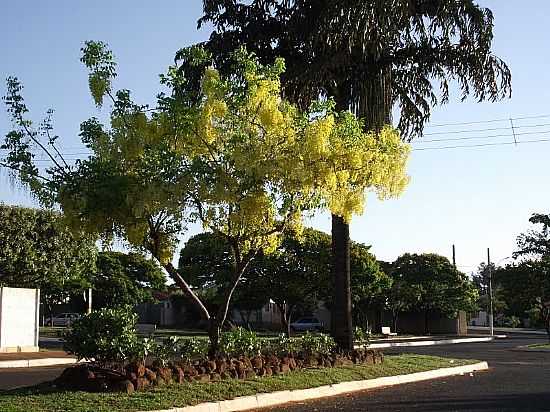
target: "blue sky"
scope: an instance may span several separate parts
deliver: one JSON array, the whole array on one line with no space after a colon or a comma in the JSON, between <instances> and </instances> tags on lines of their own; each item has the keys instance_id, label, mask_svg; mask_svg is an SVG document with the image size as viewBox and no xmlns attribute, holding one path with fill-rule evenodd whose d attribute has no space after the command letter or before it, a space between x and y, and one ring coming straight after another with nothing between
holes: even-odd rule
<instances>
[{"instance_id":1,"label":"blue sky","mask_svg":"<svg viewBox=\"0 0 550 412\"><path fill-rule=\"evenodd\" d=\"M0 31L0 76L17 75L25 86L24 94L34 119L38 120L48 108L55 108L55 127L66 153L79 153L78 130L80 122L91 116L99 115L87 91L87 75L79 60L81 46L84 40L103 40L111 46L120 65L117 86L132 90L138 102L153 102L158 88L158 74L164 72L178 49L207 38L209 29L196 30L196 21L201 13L201 0L173 0L158 2L135 0L80 2L61 0L51 2L31 0L5 3L2 8ZM373 251L379 259L392 260L404 252L436 252L450 257L452 243L457 247L457 264L466 272L473 270L486 256L486 248L490 247L493 260L498 261L513 253L516 235L528 228L527 221L532 212L549 212L550 202L548 157L550 142L528 144L437 150L413 151L409 166L411 184L400 199L381 202L369 195L366 212L352 222L352 239L373 245ZM528 7L518 7L518 3L493 0L478 2L492 9L495 16L495 52L510 65L513 77L513 99L497 103L455 102L434 110L431 125L425 132L442 134L425 136L423 140L510 134L490 139L478 139L433 143L414 143L414 148L509 142L513 141L510 130L472 132L474 130L509 127L509 121L438 127L433 125L549 115L550 56L547 41L550 31L546 16L550 15L550 4L542 0L531 0ZM518 133L541 133L518 136L520 141L550 138L550 116L515 121ZM10 204L33 205L31 198L8 178L5 171L0 173L0 201ZM310 223L317 228L330 232L330 217L320 213ZM4 110L0 114L0 134L4 135L10 127Z\"/></svg>"}]
</instances>

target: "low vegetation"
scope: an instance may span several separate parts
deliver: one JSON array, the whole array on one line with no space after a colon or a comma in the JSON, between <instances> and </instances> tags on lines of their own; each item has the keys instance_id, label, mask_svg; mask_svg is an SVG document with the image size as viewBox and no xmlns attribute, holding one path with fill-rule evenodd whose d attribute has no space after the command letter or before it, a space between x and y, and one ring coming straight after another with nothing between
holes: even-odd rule
<instances>
[{"instance_id":1,"label":"low vegetation","mask_svg":"<svg viewBox=\"0 0 550 412\"><path fill-rule=\"evenodd\" d=\"M292 390L308 388L348 381L369 379L387 376L412 373L446 367L458 366L477 362L472 360L452 359L430 356L406 354L400 355L386 356L384 363L366 366L357 365L326 369L307 369L296 371L283 375L247 380L227 380L214 383L199 383L175 384L157 387L130 395L115 393L90 393L74 391L62 391L46 385L4 392L0 392L0 410L7 412L24 412L38 410L45 412L72 411L96 411L100 412L139 411L170 408L197 404L203 402L235 398L236 397L283 390Z\"/></svg>"}]
</instances>

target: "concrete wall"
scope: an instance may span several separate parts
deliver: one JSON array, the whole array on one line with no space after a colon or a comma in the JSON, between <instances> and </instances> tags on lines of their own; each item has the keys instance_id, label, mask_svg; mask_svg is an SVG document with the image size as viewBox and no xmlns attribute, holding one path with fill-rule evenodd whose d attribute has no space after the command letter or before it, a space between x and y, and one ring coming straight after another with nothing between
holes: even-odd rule
<instances>
[{"instance_id":1,"label":"concrete wall","mask_svg":"<svg viewBox=\"0 0 550 412\"><path fill-rule=\"evenodd\" d=\"M31 352L38 351L39 325L39 314L40 292L38 289L12 288L3 287L0 290L0 352Z\"/></svg>"}]
</instances>

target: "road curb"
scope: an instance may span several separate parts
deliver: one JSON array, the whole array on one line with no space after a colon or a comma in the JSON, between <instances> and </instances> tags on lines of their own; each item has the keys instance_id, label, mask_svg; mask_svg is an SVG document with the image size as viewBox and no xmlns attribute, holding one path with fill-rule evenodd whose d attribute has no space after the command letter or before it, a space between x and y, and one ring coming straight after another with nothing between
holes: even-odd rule
<instances>
[{"instance_id":1,"label":"road curb","mask_svg":"<svg viewBox=\"0 0 550 412\"><path fill-rule=\"evenodd\" d=\"M146 412L226 412L243 411L279 405L291 402L295 402L334 396L359 391L427 380L469 373L488 369L487 361L474 364L440 369L403 375L384 377L366 380L346 382L314 388L299 390L290 390L246 396L228 400L204 403L193 406L182 407L162 410L155 410Z\"/></svg>"},{"instance_id":2,"label":"road curb","mask_svg":"<svg viewBox=\"0 0 550 412\"><path fill-rule=\"evenodd\" d=\"M0 369L7 368L18 368L41 367L46 366L65 365L77 363L77 359L73 358L43 358L41 359L26 359L6 361L0 361Z\"/></svg>"},{"instance_id":3,"label":"road curb","mask_svg":"<svg viewBox=\"0 0 550 412\"><path fill-rule=\"evenodd\" d=\"M429 346L440 345L457 344L466 343L487 342L502 338L506 338L506 335L496 335L498 336L488 337L462 338L449 339L431 340L402 342L394 342L374 343L367 346L367 348L372 349L377 349L399 347L408 347ZM361 347L360 345L355 348Z\"/></svg>"}]
</instances>

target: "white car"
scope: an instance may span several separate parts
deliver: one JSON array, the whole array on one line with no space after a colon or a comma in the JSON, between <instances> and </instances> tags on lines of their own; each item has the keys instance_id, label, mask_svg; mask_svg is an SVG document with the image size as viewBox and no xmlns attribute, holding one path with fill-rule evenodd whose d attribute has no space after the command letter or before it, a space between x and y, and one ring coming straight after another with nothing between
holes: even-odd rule
<instances>
[{"instance_id":1,"label":"white car","mask_svg":"<svg viewBox=\"0 0 550 412\"><path fill-rule=\"evenodd\" d=\"M49 326L70 326L73 321L79 318L80 318L81 315L77 313L63 313L56 316L49 318L46 319L46 325Z\"/></svg>"},{"instance_id":2,"label":"white car","mask_svg":"<svg viewBox=\"0 0 550 412\"><path fill-rule=\"evenodd\" d=\"M292 330L297 331L323 331L324 326L317 318L311 317L303 317L294 322L290 325Z\"/></svg>"}]
</instances>

